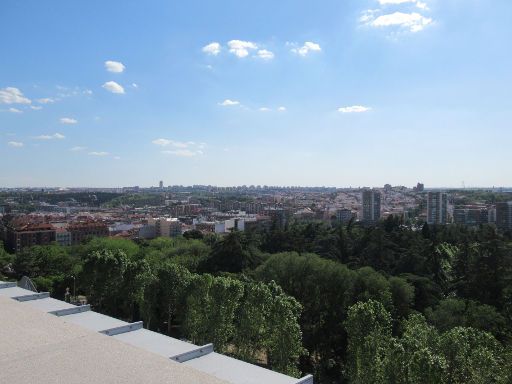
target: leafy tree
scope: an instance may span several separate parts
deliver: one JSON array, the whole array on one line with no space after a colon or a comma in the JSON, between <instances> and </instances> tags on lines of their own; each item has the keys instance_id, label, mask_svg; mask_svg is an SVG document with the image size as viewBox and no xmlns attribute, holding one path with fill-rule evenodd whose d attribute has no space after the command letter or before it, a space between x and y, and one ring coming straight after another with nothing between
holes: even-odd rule
<instances>
[{"instance_id":1,"label":"leafy tree","mask_svg":"<svg viewBox=\"0 0 512 384\"><path fill-rule=\"evenodd\" d=\"M269 366L273 369L283 373L298 377L300 373L297 368L298 359L305 351L302 346L301 333L298 321L301 310L301 305L292 297L285 294L277 284L272 283L270 288L272 292L272 300L270 310L270 315L268 320L269 330L266 342Z\"/></svg>"},{"instance_id":2,"label":"leafy tree","mask_svg":"<svg viewBox=\"0 0 512 384\"><path fill-rule=\"evenodd\" d=\"M285 292L298 300L303 305L303 311L300 320L304 346L311 354L301 360L301 371L316 371L321 380L335 380L344 367L346 344L346 334L344 329L340 326L346 318L346 313L351 297L350 292L357 273L350 270L345 266L333 261L323 259L313 254L299 255L295 253L274 254L261 266L255 271L258 279L267 282L275 281Z\"/></svg>"},{"instance_id":3,"label":"leafy tree","mask_svg":"<svg viewBox=\"0 0 512 384\"><path fill-rule=\"evenodd\" d=\"M140 301L143 294L144 288L149 278L149 268L145 261L131 261L124 251L120 250L110 250L106 249L102 251L94 251L85 258L81 273L78 280L82 291L86 294L90 303L99 311L116 317L120 317L130 319L134 318L134 304Z\"/></svg>"},{"instance_id":4,"label":"leafy tree","mask_svg":"<svg viewBox=\"0 0 512 384\"><path fill-rule=\"evenodd\" d=\"M225 236L222 240L217 242L213 245L210 257L204 262L200 268L204 271L212 273L219 272L230 272L237 273L249 267L253 262L251 252L246 248L243 237L240 232L234 231Z\"/></svg>"},{"instance_id":5,"label":"leafy tree","mask_svg":"<svg viewBox=\"0 0 512 384\"><path fill-rule=\"evenodd\" d=\"M267 348L267 342L266 335L268 334L270 325L269 320L273 304L272 293L268 285L261 282L255 283L248 282L244 284L244 293L241 299L241 303L237 309L237 313L235 319L236 330L233 342L236 348L236 355L243 360L255 362L258 360L258 355Z\"/></svg>"},{"instance_id":6,"label":"leafy tree","mask_svg":"<svg viewBox=\"0 0 512 384\"><path fill-rule=\"evenodd\" d=\"M167 334L172 334L172 326L177 316L185 312L188 289L191 283L192 277L191 273L183 267L168 262L160 267L147 286L144 292L142 303L143 313L149 327L156 329L163 329L162 325L167 324L166 330Z\"/></svg>"},{"instance_id":7,"label":"leafy tree","mask_svg":"<svg viewBox=\"0 0 512 384\"><path fill-rule=\"evenodd\" d=\"M411 312L414 301L415 291L414 287L403 278L393 276L389 278L389 284L393 306L393 318L398 319L406 318Z\"/></svg>"},{"instance_id":8,"label":"leafy tree","mask_svg":"<svg viewBox=\"0 0 512 384\"><path fill-rule=\"evenodd\" d=\"M445 373L447 363L443 356L438 354L439 344L439 335L436 329L428 324L422 315L416 314L410 316L403 324L404 331L402 336L399 340L403 353L398 359L389 359L391 373L400 371L394 369L398 363L404 362L405 368L402 377L404 383L425 384L444 383Z\"/></svg>"},{"instance_id":9,"label":"leafy tree","mask_svg":"<svg viewBox=\"0 0 512 384\"><path fill-rule=\"evenodd\" d=\"M128 239L119 238L101 237L94 237L89 241L85 244L74 247L73 251L76 251L82 259L86 259L90 254L96 251L101 251L109 250L114 252L121 250L128 258L133 259L139 254L140 250L139 246L134 242Z\"/></svg>"},{"instance_id":10,"label":"leafy tree","mask_svg":"<svg viewBox=\"0 0 512 384\"><path fill-rule=\"evenodd\" d=\"M201 231L194 229L193 230L187 231L183 234L183 237L187 239L193 239L202 240L204 237L203 233Z\"/></svg>"},{"instance_id":11,"label":"leafy tree","mask_svg":"<svg viewBox=\"0 0 512 384\"><path fill-rule=\"evenodd\" d=\"M446 382L453 383L504 383L509 373L504 370L503 349L497 341L491 334L471 328L456 327L442 335L440 339L440 349L447 362L447 375Z\"/></svg>"},{"instance_id":12,"label":"leafy tree","mask_svg":"<svg viewBox=\"0 0 512 384\"><path fill-rule=\"evenodd\" d=\"M389 313L380 302L373 300L369 300L365 302L360 302L350 307L345 325L349 339L347 351L349 355L348 366L348 372L351 383L357 384L361 383L387 383L386 372L386 362L389 345L392 339L391 332L391 317Z\"/></svg>"},{"instance_id":13,"label":"leafy tree","mask_svg":"<svg viewBox=\"0 0 512 384\"><path fill-rule=\"evenodd\" d=\"M227 351L228 343L232 338L235 332L234 325L234 317L241 298L243 294L243 286L241 282L229 278L221 277L214 277L210 275L196 275L191 283L190 294L187 299L187 308L185 318L185 331L187 335L193 342L202 344L213 342L219 352Z\"/></svg>"},{"instance_id":14,"label":"leafy tree","mask_svg":"<svg viewBox=\"0 0 512 384\"><path fill-rule=\"evenodd\" d=\"M436 326L440 331L447 331L458 326L470 327L489 332L498 337L503 337L506 331L506 320L494 307L487 305L482 305L474 301L470 301L454 298L449 298L439 302L439 305L434 309L429 308L425 313L430 322Z\"/></svg>"}]
</instances>

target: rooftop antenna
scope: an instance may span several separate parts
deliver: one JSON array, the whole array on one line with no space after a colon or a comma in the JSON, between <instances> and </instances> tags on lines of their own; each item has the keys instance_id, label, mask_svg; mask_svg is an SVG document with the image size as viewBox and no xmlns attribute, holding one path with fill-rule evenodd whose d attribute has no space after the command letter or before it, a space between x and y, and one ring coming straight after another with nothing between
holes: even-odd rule
<instances>
[{"instance_id":1,"label":"rooftop antenna","mask_svg":"<svg viewBox=\"0 0 512 384\"><path fill-rule=\"evenodd\" d=\"M465 189L466 188L465 183L466 182L462 181L462 188Z\"/></svg>"}]
</instances>

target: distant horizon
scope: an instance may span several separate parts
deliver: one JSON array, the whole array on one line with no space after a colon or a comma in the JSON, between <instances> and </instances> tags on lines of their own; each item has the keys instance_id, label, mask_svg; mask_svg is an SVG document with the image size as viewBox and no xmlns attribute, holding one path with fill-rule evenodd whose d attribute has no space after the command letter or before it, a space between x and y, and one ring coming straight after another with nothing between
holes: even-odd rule
<instances>
[{"instance_id":1,"label":"distant horizon","mask_svg":"<svg viewBox=\"0 0 512 384\"><path fill-rule=\"evenodd\" d=\"M174 184L172 185L164 185L163 189L178 187L188 188L199 187L228 188L234 188L243 187L250 188L251 186L256 187L283 188L325 188L348 189L384 189L385 185L377 186L344 186L322 185L280 185L258 184L224 185L202 184L194 184L190 185L184 184ZM160 189L159 185L142 186L144 185L126 185L122 186L20 186L8 187L0 186L0 190L11 189L64 189L117 189L130 188L151 189ZM505 192L512 192L512 186L468 186L464 187L448 186L425 186L424 191L435 190L455 190L459 191L470 190L500 190L505 189ZM401 187L412 189L417 186L397 185L390 184L392 188Z\"/></svg>"}]
</instances>

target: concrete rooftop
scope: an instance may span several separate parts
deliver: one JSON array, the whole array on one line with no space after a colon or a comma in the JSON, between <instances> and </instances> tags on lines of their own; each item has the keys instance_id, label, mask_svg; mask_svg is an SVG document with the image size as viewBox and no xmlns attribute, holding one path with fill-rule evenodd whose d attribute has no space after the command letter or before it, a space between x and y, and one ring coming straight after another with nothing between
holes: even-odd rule
<instances>
[{"instance_id":1,"label":"concrete rooftop","mask_svg":"<svg viewBox=\"0 0 512 384\"><path fill-rule=\"evenodd\" d=\"M7 383L35 382L45 384L63 383L70 384L109 383L130 384L150 383L197 384L220 384L226 382L192 368L146 350L122 342L113 337L106 336L42 311L30 305L13 300L0 294L0 363L1 381Z\"/></svg>"}]
</instances>

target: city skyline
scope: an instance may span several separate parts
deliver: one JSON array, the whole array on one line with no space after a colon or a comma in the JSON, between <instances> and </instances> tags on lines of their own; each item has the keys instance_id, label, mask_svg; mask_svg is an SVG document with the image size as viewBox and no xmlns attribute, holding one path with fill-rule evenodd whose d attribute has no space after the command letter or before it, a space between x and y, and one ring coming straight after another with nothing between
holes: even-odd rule
<instances>
[{"instance_id":1,"label":"city skyline","mask_svg":"<svg viewBox=\"0 0 512 384\"><path fill-rule=\"evenodd\" d=\"M166 185L297 185L345 187L395 185L413 186L420 180L429 188L510 186L510 175L501 169L512 160L508 147L512 134L509 128L512 106L510 96L512 54L505 49L512 32L507 16L512 10L512 3L500 0L494 2L450 0L406 0L324 1L314 6L304 1L261 1L251 4L225 1L209 4L197 1L169 4L161 0L132 5L121 1L76 3L56 0L51 8L39 1L7 1L0 3L0 31L5 38L0 66L0 155L5 162L0 175L0 187L88 187L152 186L164 179Z\"/></svg>"}]
</instances>

